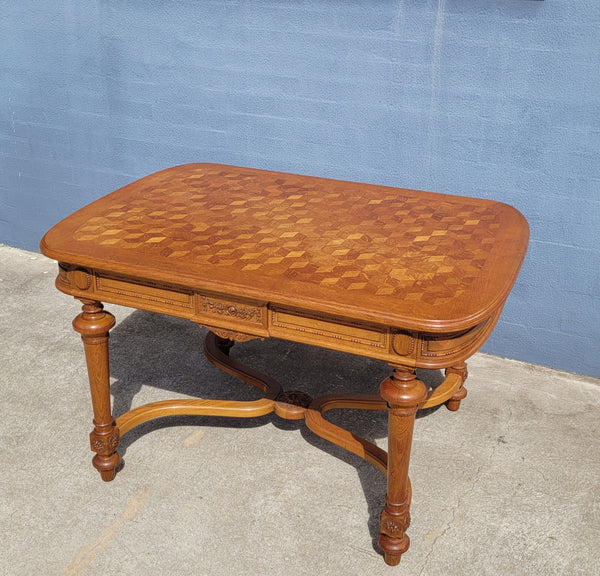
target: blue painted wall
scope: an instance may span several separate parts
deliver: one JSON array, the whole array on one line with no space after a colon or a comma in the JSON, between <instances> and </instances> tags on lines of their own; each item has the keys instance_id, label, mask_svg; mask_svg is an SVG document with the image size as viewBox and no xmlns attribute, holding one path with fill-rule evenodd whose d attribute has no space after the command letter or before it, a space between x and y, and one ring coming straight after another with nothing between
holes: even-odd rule
<instances>
[{"instance_id":1,"label":"blue painted wall","mask_svg":"<svg viewBox=\"0 0 600 576\"><path fill-rule=\"evenodd\" d=\"M0 5L0 242L35 250L44 230L75 209L129 181L167 166L192 161L212 161L491 198L514 204L529 218L533 236L524 269L486 351L600 377L600 2L596 0L87 0L4 0Z\"/></svg>"}]
</instances>

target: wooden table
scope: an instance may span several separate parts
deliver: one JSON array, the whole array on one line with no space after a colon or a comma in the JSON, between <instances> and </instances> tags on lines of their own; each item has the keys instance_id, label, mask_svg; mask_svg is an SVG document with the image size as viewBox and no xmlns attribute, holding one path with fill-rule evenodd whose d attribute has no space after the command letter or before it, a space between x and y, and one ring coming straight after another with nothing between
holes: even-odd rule
<instances>
[{"instance_id":1,"label":"wooden table","mask_svg":"<svg viewBox=\"0 0 600 576\"><path fill-rule=\"evenodd\" d=\"M175 414L252 417L274 412L285 419L304 419L310 430L371 462L387 475L388 488L382 513L379 543L388 564L397 564L409 545L408 530L411 489L408 472L415 411L443 403L455 411L465 396L466 360L482 345L494 327L524 258L528 241L528 226L522 215L508 205L491 201L212 164L192 164L171 168L146 177L100 199L63 220L46 234L41 243L42 253L60 262L56 288L82 301L83 309L72 324L84 341L94 415L91 448L96 454L92 462L106 482L113 479L121 458L116 451L121 436L146 420ZM116 320L102 305L102 301L186 318L209 329L204 351L211 362L264 391L264 398L253 401L190 399L153 402L113 418L110 400L108 336ZM283 392L279 384L228 357L233 341L275 337L381 359L391 364L391 374L378 388L362 394L326 395L313 400L301 392ZM322 414L333 408L388 410L388 452L327 421ZM445 369L445 381L432 392L416 377L416 368Z\"/></svg>"}]
</instances>

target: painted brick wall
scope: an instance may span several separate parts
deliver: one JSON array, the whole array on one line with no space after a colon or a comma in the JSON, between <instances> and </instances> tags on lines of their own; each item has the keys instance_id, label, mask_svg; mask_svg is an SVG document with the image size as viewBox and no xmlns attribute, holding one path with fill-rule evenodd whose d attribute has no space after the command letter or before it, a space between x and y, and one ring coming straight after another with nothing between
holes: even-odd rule
<instances>
[{"instance_id":1,"label":"painted brick wall","mask_svg":"<svg viewBox=\"0 0 600 576\"><path fill-rule=\"evenodd\" d=\"M0 242L35 250L43 232L67 213L136 178L168 166L191 161L213 161L491 198L512 203L528 217L533 232L527 261L497 329L485 348L489 352L600 377L600 2L564 0L165 0L21 0L2 3L0 14Z\"/></svg>"}]
</instances>

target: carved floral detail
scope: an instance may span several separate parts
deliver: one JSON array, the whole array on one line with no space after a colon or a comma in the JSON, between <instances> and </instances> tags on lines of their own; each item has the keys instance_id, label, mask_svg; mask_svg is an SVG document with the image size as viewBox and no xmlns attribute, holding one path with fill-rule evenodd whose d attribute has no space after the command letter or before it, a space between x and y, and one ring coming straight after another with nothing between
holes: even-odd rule
<instances>
[{"instance_id":1,"label":"carved floral detail","mask_svg":"<svg viewBox=\"0 0 600 576\"><path fill-rule=\"evenodd\" d=\"M403 527L396 521L388 517L382 524L382 532L390 536L397 537L401 536L404 531Z\"/></svg>"},{"instance_id":2,"label":"carved floral detail","mask_svg":"<svg viewBox=\"0 0 600 576\"><path fill-rule=\"evenodd\" d=\"M218 301L212 300L205 296L202 296L202 309L206 312L211 312L216 314L238 318L244 320L251 320L256 319L257 321L261 321L261 309L257 307L250 307Z\"/></svg>"},{"instance_id":3,"label":"carved floral detail","mask_svg":"<svg viewBox=\"0 0 600 576\"><path fill-rule=\"evenodd\" d=\"M258 336L251 335L244 333L236 331L226 329L222 328L217 328L209 326L206 326L206 328L218 336L224 339L233 341L244 342L258 338Z\"/></svg>"}]
</instances>

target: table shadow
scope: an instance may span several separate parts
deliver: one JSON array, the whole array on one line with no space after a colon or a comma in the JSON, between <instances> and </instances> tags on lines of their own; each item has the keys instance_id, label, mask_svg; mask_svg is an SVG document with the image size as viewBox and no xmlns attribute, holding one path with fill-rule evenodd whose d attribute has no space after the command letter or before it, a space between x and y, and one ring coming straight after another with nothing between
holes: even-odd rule
<instances>
[{"instance_id":1,"label":"table shadow","mask_svg":"<svg viewBox=\"0 0 600 576\"><path fill-rule=\"evenodd\" d=\"M176 397L194 397L236 400L254 400L264 396L261 391L221 371L208 362L203 353L203 343L206 330L186 320L138 310L130 314L111 331L110 356L114 417L119 416L134 407L136 397L145 385L163 391L152 399L172 399ZM265 339L236 344L230 353L233 358L279 381L286 391L300 390L314 397L332 393L377 393L380 382L391 374L391 367L385 362L354 355L276 339ZM121 440L119 449L125 466L127 448L141 436L165 427L196 424L204 426L236 428L253 428L271 423L280 430L299 430L307 442L355 468L368 506L368 524L374 547L378 552L379 518L386 491L386 477L371 464L312 433L302 421L284 420L272 413L258 418L229 418L210 416L169 416L144 423L129 431ZM355 410L333 410L326 415L328 420L372 442L385 445L387 434L387 416L385 411ZM444 380L442 371L419 370L418 375L429 388L435 388ZM424 418L440 407L417 412L417 418Z\"/></svg>"}]
</instances>

